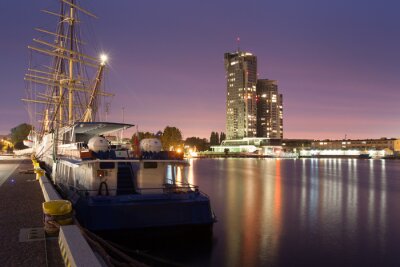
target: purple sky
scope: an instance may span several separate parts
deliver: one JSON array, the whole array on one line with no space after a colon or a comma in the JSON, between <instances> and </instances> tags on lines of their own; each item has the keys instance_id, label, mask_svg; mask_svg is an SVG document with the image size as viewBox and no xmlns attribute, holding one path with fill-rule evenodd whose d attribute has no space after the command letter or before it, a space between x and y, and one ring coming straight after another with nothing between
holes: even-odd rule
<instances>
[{"instance_id":1,"label":"purple sky","mask_svg":"<svg viewBox=\"0 0 400 267\"><path fill-rule=\"evenodd\" d=\"M400 132L400 95L398 91L400 83L400 1L360 0L337 0L333 1L313 0L259 1L251 0L193 0L189 1L179 0L121 0L115 1L97 0L93 1L83 1L83 5L101 17L89 23L90 28L89 41L97 40L97 49L92 55L105 51L110 56L110 68L107 78L107 88L117 95L112 100L109 120L122 121L122 107L125 107L125 122L138 124L141 131L152 131L163 130L166 125L180 127L185 137L196 136L209 138L211 131L225 131L225 74L222 54L236 50L236 37L240 36L242 49L257 54L259 78L278 79L279 89L284 97L284 138L345 138L365 138L398 137ZM1 117L0 134L8 133L10 128L24 122L29 122L27 113L20 99L25 95L23 77L28 65L29 53L26 47L37 34L32 28L39 26L54 29L53 17L40 12L41 9L58 10L57 0L14 0L0 3L1 60L0 64L1 92L0 113Z\"/></svg>"}]
</instances>

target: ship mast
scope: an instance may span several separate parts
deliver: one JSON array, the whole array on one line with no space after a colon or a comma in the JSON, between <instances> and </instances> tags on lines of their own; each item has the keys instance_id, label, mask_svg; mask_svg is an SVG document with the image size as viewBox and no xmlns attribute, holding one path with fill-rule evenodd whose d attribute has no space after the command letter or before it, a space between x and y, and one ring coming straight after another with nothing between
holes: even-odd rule
<instances>
[{"instance_id":1,"label":"ship mast","mask_svg":"<svg viewBox=\"0 0 400 267\"><path fill-rule=\"evenodd\" d=\"M59 103L58 107L59 119L59 126L63 125L62 124L63 118L63 111L61 107L61 104L63 100L63 87L61 83L60 82L59 89ZM60 27L59 34L57 37L59 45L60 44L62 44L62 40L61 36L65 35L64 34L64 28L62 27ZM65 72L64 68L64 64L62 63L63 59L61 57L61 62L59 72L60 74L64 74ZM64 14L64 5L61 1L60 6L60 14ZM63 17L60 17L59 23L61 24L63 19Z\"/></svg>"},{"instance_id":2,"label":"ship mast","mask_svg":"<svg viewBox=\"0 0 400 267\"><path fill-rule=\"evenodd\" d=\"M69 24L69 28L70 48L70 52L71 50L69 61L69 71L68 92L68 96L69 101L68 106L68 120L70 125L73 124L74 117L73 116L73 88L74 84L73 65L73 60L74 54L71 52L74 51L74 26L75 22L74 7L74 0L71 0L70 11L70 16L68 20Z\"/></svg>"},{"instance_id":3,"label":"ship mast","mask_svg":"<svg viewBox=\"0 0 400 267\"><path fill-rule=\"evenodd\" d=\"M37 59L42 59L47 57L51 58L50 65L44 64L37 64L29 68L25 78L28 83L28 97L22 100L30 104L39 105L43 107L41 113L37 114L42 118L36 119L36 113L32 121L40 122L37 128L40 135L61 127L74 124L76 120L81 120L85 118L91 120L95 118L97 110L97 100L98 96L114 96L100 90L100 84L103 72L105 66L104 62L97 57L90 56L82 52L82 46L87 45L79 37L79 24L81 24L81 14L94 18L98 18L96 16L76 4L77 0L60 0L60 8L58 13L45 10L42 11L49 15L58 17L57 28L55 32L45 29L36 28L35 30L44 35L44 38L33 39L35 44L27 47L36 54L43 55ZM54 39L48 42L49 37ZM89 108L91 115L89 115Z\"/></svg>"},{"instance_id":4,"label":"ship mast","mask_svg":"<svg viewBox=\"0 0 400 267\"><path fill-rule=\"evenodd\" d=\"M95 118L95 116L97 112L97 106L96 99L97 101L97 96L102 79L104 70L106 64L107 58L108 57L104 54L100 56L101 60L95 81L89 101L85 111L82 117L81 121L86 122L92 122Z\"/></svg>"}]
</instances>

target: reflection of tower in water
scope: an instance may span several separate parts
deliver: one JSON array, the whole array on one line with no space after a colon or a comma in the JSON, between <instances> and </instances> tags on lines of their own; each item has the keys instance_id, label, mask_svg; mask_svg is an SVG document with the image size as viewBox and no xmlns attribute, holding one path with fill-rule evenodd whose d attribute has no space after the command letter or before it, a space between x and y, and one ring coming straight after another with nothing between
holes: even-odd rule
<instances>
[{"instance_id":1,"label":"reflection of tower in water","mask_svg":"<svg viewBox=\"0 0 400 267\"><path fill-rule=\"evenodd\" d=\"M283 202L283 188L281 174L281 161L273 159L261 160L247 159L240 162L233 160L228 160L227 169L229 173L227 182L226 217L226 224L224 228L227 229L226 238L226 247L228 256L226 266L258 266L260 262L264 262L268 259L273 261L278 257L281 234L282 230Z\"/></svg>"},{"instance_id":2,"label":"reflection of tower in water","mask_svg":"<svg viewBox=\"0 0 400 267\"><path fill-rule=\"evenodd\" d=\"M261 227L261 218L260 214L262 210L263 201L262 203L263 190L262 183L263 178L260 174L260 172L255 172L257 169L257 162L252 159L246 159L244 169L247 170L245 174L247 174L243 184L244 190L244 204L243 208L242 239L243 239L242 244L243 248L241 251L241 266L257 266L260 247L260 239L259 230Z\"/></svg>"},{"instance_id":3,"label":"reflection of tower in water","mask_svg":"<svg viewBox=\"0 0 400 267\"><path fill-rule=\"evenodd\" d=\"M231 266L240 265L241 259L241 251L243 251L242 242L242 232L245 230L241 221L241 214L243 211L243 187L240 183L240 179L247 179L241 173L240 169L235 159L227 159L225 168L226 172L226 177L229 177L226 182L227 193L225 203L227 204L223 210L225 213L219 216L226 218L224 230L226 229L225 237L226 241L226 266Z\"/></svg>"},{"instance_id":4,"label":"reflection of tower in water","mask_svg":"<svg viewBox=\"0 0 400 267\"><path fill-rule=\"evenodd\" d=\"M270 254L271 259L277 257L279 248L280 238L282 230L282 191L281 168L281 160L277 159L275 162L275 173L274 186L273 197L274 195L273 202L273 210L271 230Z\"/></svg>"}]
</instances>

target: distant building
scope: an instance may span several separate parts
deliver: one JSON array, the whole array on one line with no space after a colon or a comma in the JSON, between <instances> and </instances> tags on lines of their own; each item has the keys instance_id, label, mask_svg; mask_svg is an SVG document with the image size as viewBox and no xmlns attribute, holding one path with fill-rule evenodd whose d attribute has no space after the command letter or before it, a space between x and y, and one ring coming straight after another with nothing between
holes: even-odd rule
<instances>
[{"instance_id":1,"label":"distant building","mask_svg":"<svg viewBox=\"0 0 400 267\"><path fill-rule=\"evenodd\" d=\"M323 140L299 139L283 139L282 144L283 148L288 151L298 150L332 151L335 150L355 150L359 151L376 150L381 150L388 149L394 151L400 151L400 139L390 138L382 138L378 139L353 139L331 140L327 139Z\"/></svg>"},{"instance_id":2,"label":"distant building","mask_svg":"<svg viewBox=\"0 0 400 267\"><path fill-rule=\"evenodd\" d=\"M226 133L227 139L240 139L246 137L255 137L257 134L257 116L256 95L257 73L257 57L250 53L241 51L236 51L238 52L224 54L224 59L227 81L226 116Z\"/></svg>"},{"instance_id":3,"label":"distant building","mask_svg":"<svg viewBox=\"0 0 400 267\"><path fill-rule=\"evenodd\" d=\"M234 139L228 140L223 140L219 146L211 146L211 150L216 153L240 153L247 154L260 155L277 156L277 153L280 153L282 149L281 140L267 138L261 137L262 138L254 137L247 137L242 139L232 140Z\"/></svg>"},{"instance_id":4,"label":"distant building","mask_svg":"<svg viewBox=\"0 0 400 267\"><path fill-rule=\"evenodd\" d=\"M282 147L283 147L285 151L292 151L305 150L310 150L311 148L311 144L316 140L310 139L283 139L282 142Z\"/></svg>"},{"instance_id":5,"label":"distant building","mask_svg":"<svg viewBox=\"0 0 400 267\"><path fill-rule=\"evenodd\" d=\"M275 80L263 79L258 79L256 88L257 98L257 137L264 137L274 139L283 139L283 98L282 94L279 94L277 82Z\"/></svg>"},{"instance_id":6,"label":"distant building","mask_svg":"<svg viewBox=\"0 0 400 267\"><path fill-rule=\"evenodd\" d=\"M322 140L306 140L284 139L282 145L284 151L291 151L299 153L299 156L304 157L360 157L360 155L379 158L380 157L400 156L400 140L393 138L381 138L379 139L362 139Z\"/></svg>"},{"instance_id":7,"label":"distant building","mask_svg":"<svg viewBox=\"0 0 400 267\"><path fill-rule=\"evenodd\" d=\"M371 158L400 158L400 139L390 138L370 139L322 140L300 139L273 139L262 137L254 137L250 138L244 138L236 140L225 140L218 146L211 146L211 152L207 155L218 155L223 154L226 156L246 156L279 157L294 157L339 158L357 158L367 156Z\"/></svg>"},{"instance_id":8,"label":"distant building","mask_svg":"<svg viewBox=\"0 0 400 267\"><path fill-rule=\"evenodd\" d=\"M355 139L349 140L351 139L341 140L316 140L311 143L311 149L326 150L349 150L354 149L362 151L367 150L383 150L385 149L396 150L395 144L397 139L393 138L381 138L379 139Z\"/></svg>"}]
</instances>

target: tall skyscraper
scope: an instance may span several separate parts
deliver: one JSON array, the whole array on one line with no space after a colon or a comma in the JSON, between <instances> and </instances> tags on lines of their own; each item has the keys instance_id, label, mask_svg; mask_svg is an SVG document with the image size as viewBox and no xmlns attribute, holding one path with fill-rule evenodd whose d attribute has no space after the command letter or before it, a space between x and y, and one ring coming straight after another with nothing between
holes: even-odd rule
<instances>
[{"instance_id":1,"label":"tall skyscraper","mask_svg":"<svg viewBox=\"0 0 400 267\"><path fill-rule=\"evenodd\" d=\"M257 133L257 117L256 96L257 74L257 57L250 53L241 51L236 51L238 52L224 54L224 59L227 81L226 122L226 133L227 139L240 139L244 137L255 137Z\"/></svg>"},{"instance_id":2,"label":"tall skyscraper","mask_svg":"<svg viewBox=\"0 0 400 267\"><path fill-rule=\"evenodd\" d=\"M267 137L273 139L283 139L283 99L282 94L278 94L278 86L276 80L263 79L259 79L257 83L257 137Z\"/></svg>"}]
</instances>

